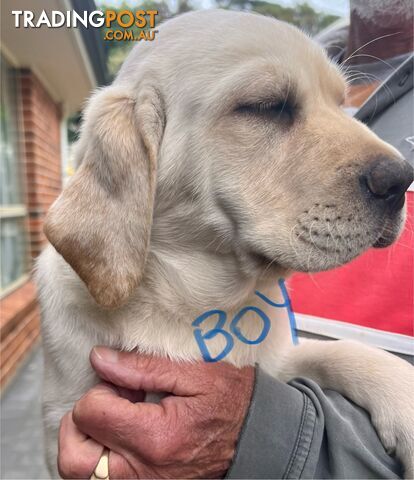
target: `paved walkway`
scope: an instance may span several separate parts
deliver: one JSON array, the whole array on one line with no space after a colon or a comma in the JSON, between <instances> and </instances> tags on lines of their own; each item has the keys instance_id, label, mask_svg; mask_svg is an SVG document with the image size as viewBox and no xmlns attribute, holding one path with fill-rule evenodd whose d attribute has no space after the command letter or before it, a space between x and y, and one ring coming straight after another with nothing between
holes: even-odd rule
<instances>
[{"instance_id":1,"label":"paved walkway","mask_svg":"<svg viewBox=\"0 0 414 480\"><path fill-rule=\"evenodd\" d=\"M1 480L18 479L36 480L49 478L44 462L43 439L41 413L42 356L38 346L12 383L8 386L1 399Z\"/></svg>"}]
</instances>

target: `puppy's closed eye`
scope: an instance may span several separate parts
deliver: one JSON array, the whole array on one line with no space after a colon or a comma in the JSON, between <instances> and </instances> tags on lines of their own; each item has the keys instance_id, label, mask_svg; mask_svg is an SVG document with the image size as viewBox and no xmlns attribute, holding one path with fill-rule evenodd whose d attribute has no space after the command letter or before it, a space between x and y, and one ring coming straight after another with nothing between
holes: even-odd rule
<instances>
[{"instance_id":1,"label":"puppy's closed eye","mask_svg":"<svg viewBox=\"0 0 414 480\"><path fill-rule=\"evenodd\" d=\"M268 121L277 121L282 122L288 125L292 124L296 116L297 108L291 100L287 98L288 99L276 100L266 100L252 103L240 104L235 109L235 113L246 116L250 116L252 115L260 119Z\"/></svg>"}]
</instances>

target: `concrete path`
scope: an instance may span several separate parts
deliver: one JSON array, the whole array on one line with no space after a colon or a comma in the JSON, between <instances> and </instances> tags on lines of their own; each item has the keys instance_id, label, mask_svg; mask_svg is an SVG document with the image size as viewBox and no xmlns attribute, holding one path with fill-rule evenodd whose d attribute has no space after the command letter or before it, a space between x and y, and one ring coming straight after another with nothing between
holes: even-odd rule
<instances>
[{"instance_id":1,"label":"concrete path","mask_svg":"<svg viewBox=\"0 0 414 480\"><path fill-rule=\"evenodd\" d=\"M44 451L41 414L41 404L42 360L41 349L37 347L11 384L7 388L1 399L1 480L18 479L25 479L36 480L49 478L44 462Z\"/></svg>"}]
</instances>

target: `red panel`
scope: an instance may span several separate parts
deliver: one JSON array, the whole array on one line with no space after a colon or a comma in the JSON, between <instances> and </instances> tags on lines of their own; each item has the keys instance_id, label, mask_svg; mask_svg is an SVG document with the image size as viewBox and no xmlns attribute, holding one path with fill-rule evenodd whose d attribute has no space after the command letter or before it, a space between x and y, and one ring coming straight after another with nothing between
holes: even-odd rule
<instances>
[{"instance_id":1,"label":"red panel","mask_svg":"<svg viewBox=\"0 0 414 480\"><path fill-rule=\"evenodd\" d=\"M386 249L372 249L349 264L331 271L315 274L297 274L290 280L292 304L294 311L311 315L338 320L386 331L414 336L414 287L413 283L414 265L414 192L408 192L408 216L404 231L398 242Z\"/></svg>"}]
</instances>

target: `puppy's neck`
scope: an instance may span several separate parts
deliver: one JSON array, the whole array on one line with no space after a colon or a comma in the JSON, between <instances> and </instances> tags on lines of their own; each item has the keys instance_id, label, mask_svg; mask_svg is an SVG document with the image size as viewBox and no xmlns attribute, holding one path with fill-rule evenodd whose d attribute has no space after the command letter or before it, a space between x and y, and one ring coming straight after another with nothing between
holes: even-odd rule
<instances>
[{"instance_id":1,"label":"puppy's neck","mask_svg":"<svg viewBox=\"0 0 414 480\"><path fill-rule=\"evenodd\" d=\"M185 202L157 214L154 218L150 252L147 262L145 283L155 289L157 297L161 295L166 305L186 305L189 309L199 312L216 308L231 311L252 302L255 290L270 292L276 287L278 278L286 278L287 274L285 270L274 265L270 269L258 264L240 249L228 225L215 214L210 217L195 211L196 205Z\"/></svg>"}]
</instances>

